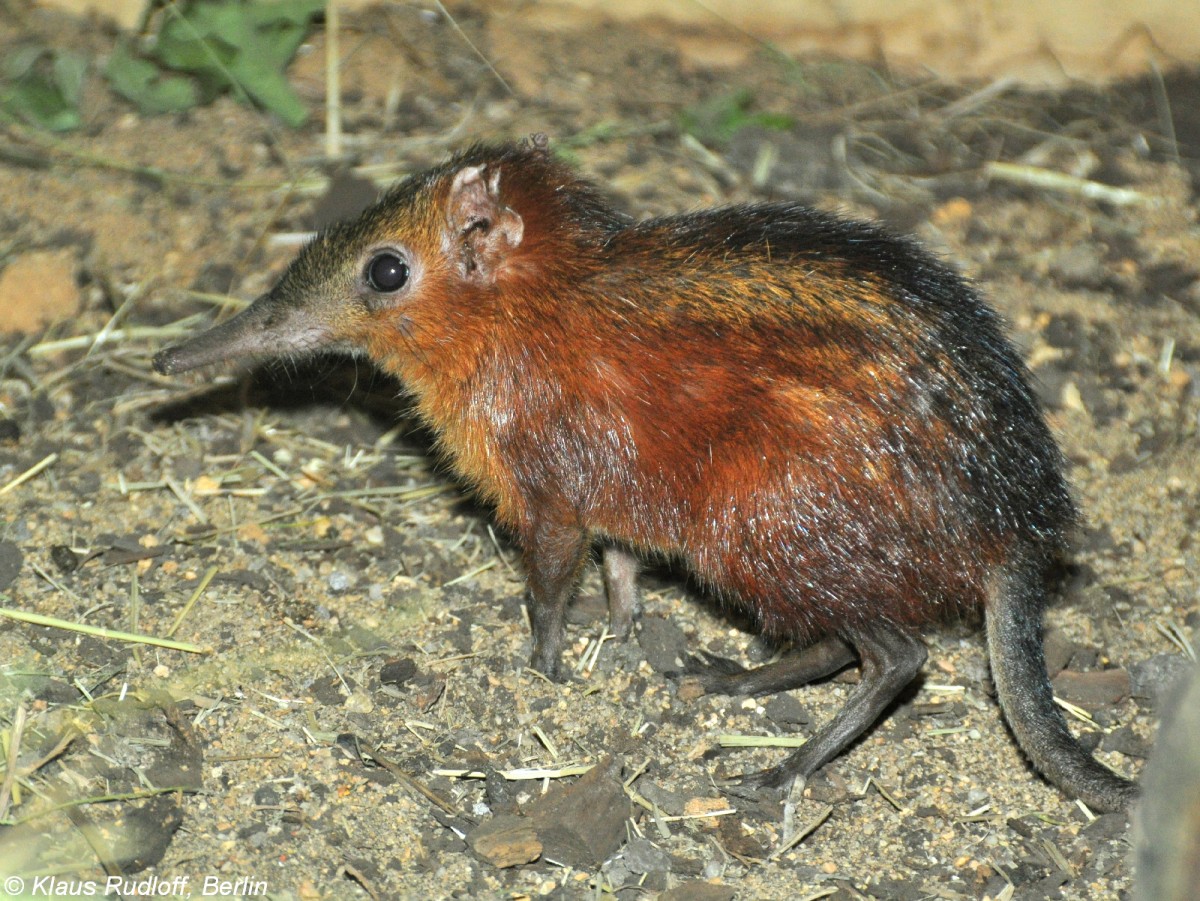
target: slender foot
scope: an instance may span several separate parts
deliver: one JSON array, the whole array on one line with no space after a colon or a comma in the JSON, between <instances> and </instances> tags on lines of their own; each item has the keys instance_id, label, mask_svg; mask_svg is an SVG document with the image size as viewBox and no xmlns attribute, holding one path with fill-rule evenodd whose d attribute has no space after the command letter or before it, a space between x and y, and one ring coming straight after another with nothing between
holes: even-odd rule
<instances>
[{"instance_id":1,"label":"slender foot","mask_svg":"<svg viewBox=\"0 0 1200 901\"><path fill-rule=\"evenodd\" d=\"M791 652L777 661L750 670L733 661L702 651L697 655L690 655L687 661L687 673L695 678L708 693L758 696L792 689L828 676L854 662L856 657L850 645L838 637L830 637L810 646Z\"/></svg>"},{"instance_id":2,"label":"slender foot","mask_svg":"<svg viewBox=\"0 0 1200 901\"><path fill-rule=\"evenodd\" d=\"M631 633L633 624L642 614L642 605L637 586L638 562L632 554L622 548L609 545L603 548L603 567L609 610L610 624L609 629L618 640L626 640Z\"/></svg>"},{"instance_id":3,"label":"slender foot","mask_svg":"<svg viewBox=\"0 0 1200 901\"><path fill-rule=\"evenodd\" d=\"M893 624L878 623L826 639L772 663L750 670L713 655L690 658L689 669L707 691L730 694L761 695L793 688L834 673L859 657L863 676L840 711L795 752L774 767L741 776L731 789L736 794L738 785L752 794L757 789L787 787L797 778L805 780L840 753L864 732L919 672L928 654L919 638Z\"/></svg>"},{"instance_id":4,"label":"slender foot","mask_svg":"<svg viewBox=\"0 0 1200 901\"><path fill-rule=\"evenodd\" d=\"M782 785L796 777L806 779L843 751L868 728L915 677L926 660L927 650L918 637L891 624L875 624L846 636L858 653L862 663L862 677L841 710L818 730L803 746L775 767L752 777L761 784Z\"/></svg>"}]
</instances>

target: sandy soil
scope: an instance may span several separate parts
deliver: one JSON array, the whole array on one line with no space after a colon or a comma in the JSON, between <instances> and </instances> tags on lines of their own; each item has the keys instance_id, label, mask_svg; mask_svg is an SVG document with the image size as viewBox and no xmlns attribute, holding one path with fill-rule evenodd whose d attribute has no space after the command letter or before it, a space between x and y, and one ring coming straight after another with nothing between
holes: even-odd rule
<instances>
[{"instance_id":1,"label":"sandy soil","mask_svg":"<svg viewBox=\"0 0 1200 901\"><path fill-rule=\"evenodd\" d=\"M833 60L793 65L764 51L736 72L685 67L670 45L626 27L535 34L476 15L456 23L505 78L503 84L453 27L417 10L397 6L351 18L342 37L348 171L320 165L324 139L317 123L291 132L227 98L177 117L143 118L88 79L83 129L53 142L22 126L0 133L0 292L12 313L48 298L69 309L43 330L0 331L0 595L3 607L190 643L208 654L126 643L22 622L0 621L0 714L19 777L0 801L0 875L98 881L117 871L199 891L208 877L235 893L283 898L591 897L836 898L1117 898L1132 885L1125 817L1093 818L1031 772L1001 721L976 624L955 624L932 636L924 678L864 739L815 777L792 809L730 797L713 778L769 765L783 750L721 748L719 735L805 735L843 702L854 672L779 699L678 698L678 653L702 648L754 663L771 653L667 572L649 574L642 636L622 646L604 641L599 576L590 569L570 627L571 684L553 686L523 667L530 652L516 549L434 463L396 385L362 365L334 359L249 373L166 380L148 369L152 352L268 286L295 250L275 236L306 231L373 195L370 183L420 168L470 140L545 131L636 216L744 200L786 197L875 217L916 234L976 279L1006 317L1036 372L1085 514L1072 575L1047 620L1057 689L1092 715L1078 730L1108 765L1136 776L1154 736L1163 686L1184 661L1172 633L1191 637L1197 624L1198 416L1200 412L1200 233L1188 157L1200 157L1195 76L1169 78L1178 145L1167 144L1149 83L1057 94L973 95L977 87L908 79ZM507 780L496 773L594 763L618 754L636 801L625 845L607 862L497 867L469 849L462 835L560 785L557 779ZM114 36L91 22L39 16L0 25L0 54L35 38L104 60ZM1129 205L983 176L995 159L1071 173L1136 194ZM292 80L320 113L323 44L318 34L293 66ZM709 101L741 89L752 107L729 136ZM783 132L752 123L760 111L794 118ZM807 836L779 852L786 819Z\"/></svg>"}]
</instances>

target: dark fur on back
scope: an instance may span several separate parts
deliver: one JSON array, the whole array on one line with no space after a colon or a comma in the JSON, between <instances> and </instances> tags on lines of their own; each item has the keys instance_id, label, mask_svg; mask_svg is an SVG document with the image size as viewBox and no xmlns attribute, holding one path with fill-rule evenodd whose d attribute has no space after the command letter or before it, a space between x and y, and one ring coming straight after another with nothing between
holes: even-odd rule
<instances>
[{"instance_id":1,"label":"dark fur on back","mask_svg":"<svg viewBox=\"0 0 1200 901\"><path fill-rule=\"evenodd\" d=\"M770 777L809 776L863 732L919 671L927 655L919 632L936 621L984 609L999 696L1022 746L1043 773L1098 808L1127 806L1137 789L1099 765L1074 740L1053 703L1041 648L1040 624L1048 565L1060 555L1075 517L1057 449L1024 369L996 315L965 280L907 238L793 204L742 205L633 223L537 140L520 144L475 147L397 186L355 221L330 228L306 247L274 290L215 331L155 358L160 371L178 371L242 352L289 353L331 345L356 348L405 381L452 464L519 539L524 549L533 637L532 665L551 676L560 674L565 612L592 544L603 543L614 633L627 635L637 611L636 566L626 548L676 557L715 595L748 611L764 633L803 648L797 657L728 679L708 677L709 690L759 693L792 688L858 660L864 676L842 709ZM366 276L378 259L407 280L385 291Z\"/></svg>"}]
</instances>

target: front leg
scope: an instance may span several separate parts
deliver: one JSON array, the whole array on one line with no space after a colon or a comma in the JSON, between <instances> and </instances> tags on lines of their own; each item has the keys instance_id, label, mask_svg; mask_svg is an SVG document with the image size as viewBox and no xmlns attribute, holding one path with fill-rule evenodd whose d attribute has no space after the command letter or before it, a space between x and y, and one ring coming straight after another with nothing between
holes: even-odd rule
<instances>
[{"instance_id":1,"label":"front leg","mask_svg":"<svg viewBox=\"0 0 1200 901\"><path fill-rule=\"evenodd\" d=\"M638 563L633 554L623 548L606 544L603 549L603 569L609 610L610 630L618 640L625 640L630 634L634 621L641 617L642 607L637 585Z\"/></svg>"},{"instance_id":2,"label":"front leg","mask_svg":"<svg viewBox=\"0 0 1200 901\"><path fill-rule=\"evenodd\" d=\"M529 611L533 634L532 667L557 681L561 681L561 655L565 632L565 609L577 586L588 547L585 531L576 524L540 521L525 530L523 545L529 592Z\"/></svg>"}]
</instances>

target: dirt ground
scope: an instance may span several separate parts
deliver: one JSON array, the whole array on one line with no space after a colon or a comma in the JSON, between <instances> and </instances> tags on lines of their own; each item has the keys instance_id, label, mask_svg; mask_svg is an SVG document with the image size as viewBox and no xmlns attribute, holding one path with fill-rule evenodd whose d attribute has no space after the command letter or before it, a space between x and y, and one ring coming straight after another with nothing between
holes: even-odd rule
<instances>
[{"instance_id":1,"label":"dirt ground","mask_svg":"<svg viewBox=\"0 0 1200 901\"><path fill-rule=\"evenodd\" d=\"M772 653L666 570L648 573L642 633L624 645L605 640L599 574L590 569L569 629L569 684L552 685L531 671L517 550L428 455L429 439L407 414L401 387L353 360L166 379L150 371L152 353L268 287L296 249L292 236L360 206L382 184L471 141L543 132L638 217L736 201L791 199L877 218L916 235L976 280L1004 315L1035 372L1086 519L1062 597L1048 613L1049 659L1058 694L1091 714L1071 721L1104 763L1136 777L1152 744L1164 693L1198 624L1195 532L1200 518L1200 229L1197 224L1200 77L1194 73L1053 95L938 82L837 60L785 61L765 47L736 71L687 67L666 39L628 26L540 33L478 13L446 19L397 4L349 18L342 35L346 164L322 162L323 39L316 33L290 71L315 117L294 132L228 98L175 117L143 118L88 77L82 130L53 139L11 122L0 131L0 606L88 625L187 642L202 654L0 619L0 714L9 776L0 791L0 877L18 898L129 873L123 895L208 893L283 898L601 897L910 899L1119 898L1131 889L1130 832L1124 815L1093 816L1032 773L1000 719L977 623L954 624L933 635L923 678L854 748L825 768L790 805L726 793L721 778L778 762L784 749L722 747L722 735L803 737L841 705L855 672L780 698L679 697L678 657L700 649L756 663ZM499 867L463 840L482 824L518 810L613 753L633 811L616 854ZM116 36L96 22L33 14L0 22L0 57L34 39L83 52L99 69ZM47 328L16 324L29 306L63 310ZM1047 169L1075 179L1048 186L1031 179Z\"/></svg>"}]
</instances>

